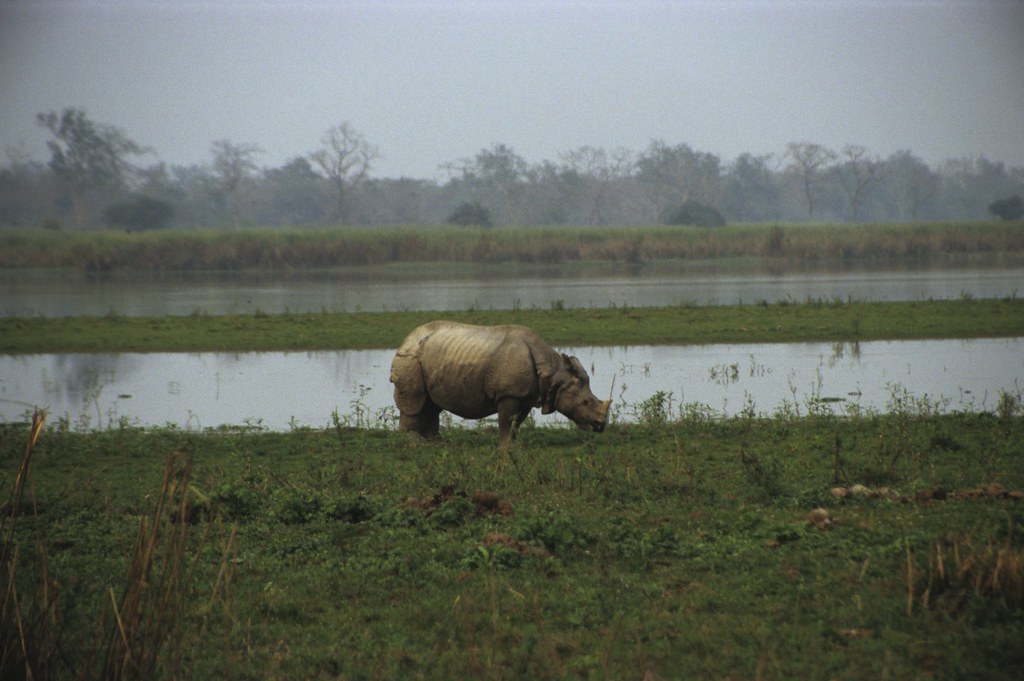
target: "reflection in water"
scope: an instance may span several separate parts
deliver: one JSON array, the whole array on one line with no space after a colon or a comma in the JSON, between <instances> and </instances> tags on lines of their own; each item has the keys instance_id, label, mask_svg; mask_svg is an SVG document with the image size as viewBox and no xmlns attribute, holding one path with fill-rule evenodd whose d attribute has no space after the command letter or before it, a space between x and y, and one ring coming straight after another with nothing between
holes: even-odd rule
<instances>
[{"instance_id":1,"label":"reflection in water","mask_svg":"<svg viewBox=\"0 0 1024 681\"><path fill-rule=\"evenodd\" d=\"M839 414L855 410L885 411L898 390L948 409L994 410L1001 391L1018 394L1024 389L1024 339L996 339L753 345L586 347L568 349L591 368L594 391L609 390L614 373L616 385L613 403L617 420L633 420L642 414L638 406L654 400L677 410L688 404L702 404L717 413L733 415L755 409L757 413L805 413L824 404ZM395 415L388 378L392 350L296 353L240 353L0 356L0 421L20 420L35 405L47 407L55 417L65 417L79 428L106 427L120 423L195 428L250 424L281 430L297 425L323 427L336 420L353 425L392 425ZM567 422L557 415L542 416L535 409L534 416L541 423Z\"/></svg>"},{"instance_id":2,"label":"reflection in water","mask_svg":"<svg viewBox=\"0 0 1024 681\"><path fill-rule=\"evenodd\" d=\"M135 315L242 314L296 312L338 312L394 310L547 309L553 306L578 307L705 305L807 300L878 301L1005 297L1019 295L1024 272L1021 268L935 269L905 267L901 269L779 272L723 269L705 266L651 267L612 270L595 274L568 273L553 269L496 270L469 265L462 277L442 280L327 273L290 276L278 273L133 274L59 278L0 272L0 316L55 316L120 314Z\"/></svg>"}]
</instances>

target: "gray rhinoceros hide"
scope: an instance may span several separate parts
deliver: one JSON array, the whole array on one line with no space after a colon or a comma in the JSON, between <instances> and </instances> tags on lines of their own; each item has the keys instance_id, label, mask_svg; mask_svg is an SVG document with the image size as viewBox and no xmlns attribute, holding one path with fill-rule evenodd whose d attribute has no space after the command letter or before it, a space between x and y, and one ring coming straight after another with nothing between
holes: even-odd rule
<instances>
[{"instance_id":1,"label":"gray rhinoceros hide","mask_svg":"<svg viewBox=\"0 0 1024 681\"><path fill-rule=\"evenodd\" d=\"M605 426L610 401L599 401L589 389L589 377L577 358L559 354L530 329L520 326L483 327L446 321L435 321L416 328L409 334L398 349L392 363L390 379L394 386L394 397L400 413L399 430L414 431L426 437L437 436L440 412L445 410L464 418L477 419L498 413L501 447L507 447L518 427L534 407L540 407L545 414L558 410L583 428L600 432Z\"/></svg>"}]
</instances>

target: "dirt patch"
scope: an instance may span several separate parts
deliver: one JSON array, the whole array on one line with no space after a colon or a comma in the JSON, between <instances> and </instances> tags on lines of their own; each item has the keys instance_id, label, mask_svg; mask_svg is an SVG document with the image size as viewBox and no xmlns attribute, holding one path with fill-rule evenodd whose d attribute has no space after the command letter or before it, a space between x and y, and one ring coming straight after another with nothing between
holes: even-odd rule
<instances>
[{"instance_id":1,"label":"dirt patch","mask_svg":"<svg viewBox=\"0 0 1024 681\"><path fill-rule=\"evenodd\" d=\"M922 502L948 500L962 500L1005 499L1016 501L1024 500L1024 492L1017 490L1011 490L998 483L993 483L984 487L968 488L948 492L940 487L928 488L917 493L915 500Z\"/></svg>"},{"instance_id":2,"label":"dirt patch","mask_svg":"<svg viewBox=\"0 0 1024 681\"><path fill-rule=\"evenodd\" d=\"M552 556L545 548L537 547L515 539L508 534L498 533L493 533L484 537L483 544L488 547L500 546L513 551L523 556L530 556L547 558Z\"/></svg>"},{"instance_id":3,"label":"dirt patch","mask_svg":"<svg viewBox=\"0 0 1024 681\"><path fill-rule=\"evenodd\" d=\"M418 499L412 497L408 498L402 503L402 507L419 509L428 515L444 504L456 498L466 499L473 505L477 516L492 515L512 516L513 512L511 505L495 493L486 491L475 491L471 495L461 490L457 490L452 486L445 485L436 494Z\"/></svg>"}]
</instances>

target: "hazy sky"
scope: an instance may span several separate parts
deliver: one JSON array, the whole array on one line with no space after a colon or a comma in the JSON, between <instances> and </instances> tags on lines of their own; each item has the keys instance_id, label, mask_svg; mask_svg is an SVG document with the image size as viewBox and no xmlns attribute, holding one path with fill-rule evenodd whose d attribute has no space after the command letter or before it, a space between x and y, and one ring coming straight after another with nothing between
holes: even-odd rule
<instances>
[{"instance_id":1,"label":"hazy sky","mask_svg":"<svg viewBox=\"0 0 1024 681\"><path fill-rule=\"evenodd\" d=\"M209 163L211 141L222 139L262 146L261 165L274 166L315 149L326 129L346 120L380 149L373 176L441 178L440 165L503 142L530 161L557 160L562 152L584 145L642 150L654 139L715 153L728 162L740 153L782 153L787 142L808 140L837 149L851 142L882 156L908 148L933 165L947 158L982 156L1024 167L1024 1L944 2L773 2L769 1L665 2L464 2L104 1L0 0L0 143L45 161L47 132L35 123L36 113L78 105L95 121L115 125L170 164Z\"/></svg>"}]
</instances>

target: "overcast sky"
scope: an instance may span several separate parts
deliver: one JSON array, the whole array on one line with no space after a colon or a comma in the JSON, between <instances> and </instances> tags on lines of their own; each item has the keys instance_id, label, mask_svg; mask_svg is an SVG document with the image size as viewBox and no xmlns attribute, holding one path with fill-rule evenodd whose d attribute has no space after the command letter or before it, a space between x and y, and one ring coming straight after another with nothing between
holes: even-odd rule
<instances>
[{"instance_id":1,"label":"overcast sky","mask_svg":"<svg viewBox=\"0 0 1024 681\"><path fill-rule=\"evenodd\" d=\"M815 141L837 150L851 142L882 156L908 148L932 165L949 158L982 156L1024 167L1024 1L940 2L609 1L605 2L270 2L0 0L0 144L45 160L47 132L36 124L36 113L82 106L93 120L114 125L173 166L210 162L210 142L221 139L263 147L260 163L271 168L315 149L327 128L347 120L380 150L373 176L440 178L440 165L503 142L529 161L557 160L562 152L584 145L640 151L655 139L718 154L727 162L743 152L782 154L788 141Z\"/></svg>"}]
</instances>

